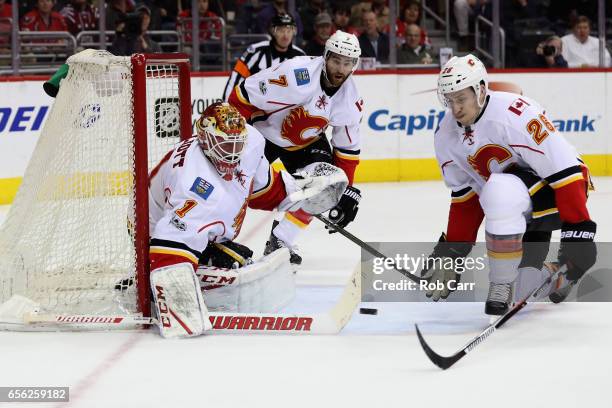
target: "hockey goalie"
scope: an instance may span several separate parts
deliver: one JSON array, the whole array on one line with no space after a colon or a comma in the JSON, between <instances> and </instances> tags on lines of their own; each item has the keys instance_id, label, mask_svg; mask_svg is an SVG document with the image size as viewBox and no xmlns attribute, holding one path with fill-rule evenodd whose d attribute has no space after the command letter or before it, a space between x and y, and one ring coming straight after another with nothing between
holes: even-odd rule
<instances>
[{"instance_id":1,"label":"hockey goalie","mask_svg":"<svg viewBox=\"0 0 612 408\"><path fill-rule=\"evenodd\" d=\"M160 334L167 338L196 336L211 328L207 307L216 290L214 283L207 285L205 277L225 275L225 282L237 277L256 274L262 270L275 270L289 265L288 251L282 249L253 264L251 250L235 242L245 218L247 208L290 211L300 209L316 214L329 210L337 204L348 183L345 172L327 163L314 163L296 175L275 171L264 156L264 138L256 129L250 126L236 109L225 103L216 103L206 109L196 123L197 135L183 142L167 154L150 173L149 204L151 289L159 323Z\"/></svg>"}]
</instances>

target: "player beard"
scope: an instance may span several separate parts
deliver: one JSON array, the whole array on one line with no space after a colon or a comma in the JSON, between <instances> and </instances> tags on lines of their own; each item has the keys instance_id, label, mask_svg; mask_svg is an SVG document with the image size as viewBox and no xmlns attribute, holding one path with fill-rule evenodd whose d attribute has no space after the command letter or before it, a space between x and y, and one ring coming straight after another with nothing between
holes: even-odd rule
<instances>
[{"instance_id":1,"label":"player beard","mask_svg":"<svg viewBox=\"0 0 612 408\"><path fill-rule=\"evenodd\" d=\"M324 84L332 88L338 88L345 82L348 77L348 75L344 75L340 73L337 73L330 75L326 72L324 76Z\"/></svg>"}]
</instances>

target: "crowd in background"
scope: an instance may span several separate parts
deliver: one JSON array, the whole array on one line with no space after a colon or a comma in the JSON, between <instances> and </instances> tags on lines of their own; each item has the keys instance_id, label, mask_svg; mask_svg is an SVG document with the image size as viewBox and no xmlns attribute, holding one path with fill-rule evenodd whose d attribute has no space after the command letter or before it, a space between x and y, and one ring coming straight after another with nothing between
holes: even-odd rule
<instances>
[{"instance_id":1,"label":"crowd in background","mask_svg":"<svg viewBox=\"0 0 612 408\"><path fill-rule=\"evenodd\" d=\"M440 47L449 46L454 48L456 53L472 51L474 47L474 21L479 16L491 19L492 0L450 0L450 13L452 44L444 44L441 38L430 37L428 31L440 32L443 28L431 18L423 18L423 9L420 0L399 0L396 21L390 22L388 0L346 0L336 1L314 0L295 0L295 11L291 13L286 0L197 0L200 17L200 41L219 40L222 35L222 18L226 34L269 34L269 23L275 15L289 13L293 15L297 29L294 43L310 55L321 55L327 38L338 29L357 35L362 49L362 56L372 58L383 64L389 63L390 41L390 30L394 30L397 40L397 64L436 64ZM597 65L599 41L593 35L597 27L597 0L501 0L500 5L500 24L505 31L506 67L584 67ZM180 30L184 43L191 43L191 0L107 0L104 12L106 28L117 32L111 50L123 56L135 52L154 52L163 49L146 34L152 30ZM66 31L75 36L81 31L98 29L100 13L97 1L87 0L19 0L20 19L19 26L22 31ZM9 32L12 13L10 0L0 0L0 31ZM426 5L441 17L446 13L443 0L429 0ZM6 36L0 36L0 50L7 51L10 46ZM612 35L612 19L606 19L607 37ZM612 15L612 0L606 0L606 14ZM610 66L609 52L605 63Z\"/></svg>"}]
</instances>

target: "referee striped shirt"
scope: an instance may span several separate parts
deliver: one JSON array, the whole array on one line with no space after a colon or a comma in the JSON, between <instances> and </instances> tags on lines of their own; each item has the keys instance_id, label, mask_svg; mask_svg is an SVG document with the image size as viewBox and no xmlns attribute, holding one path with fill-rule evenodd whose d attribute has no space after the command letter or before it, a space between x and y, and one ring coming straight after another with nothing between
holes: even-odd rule
<instances>
[{"instance_id":1,"label":"referee striped shirt","mask_svg":"<svg viewBox=\"0 0 612 408\"><path fill-rule=\"evenodd\" d=\"M283 52L276 51L271 40L251 44L243 54L237 61L225 87L222 100L227 101L232 90L236 86L245 78L265 69L276 65L288 59L298 56L305 56L304 51L295 45L291 44L287 51Z\"/></svg>"}]
</instances>

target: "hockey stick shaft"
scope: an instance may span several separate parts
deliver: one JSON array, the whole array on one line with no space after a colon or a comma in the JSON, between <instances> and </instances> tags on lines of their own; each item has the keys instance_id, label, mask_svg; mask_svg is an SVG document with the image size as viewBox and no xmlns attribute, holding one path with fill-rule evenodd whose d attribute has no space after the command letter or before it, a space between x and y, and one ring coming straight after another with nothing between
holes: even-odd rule
<instances>
[{"instance_id":1,"label":"hockey stick shaft","mask_svg":"<svg viewBox=\"0 0 612 408\"><path fill-rule=\"evenodd\" d=\"M389 257L383 254L375 248L360 239L343 228L338 226L333 223L328 219L322 215L318 214L313 216L322 222L328 227L338 232L349 240L362 248L362 249L379 258L390 259ZM398 271L398 272L415 282L419 283L426 280L413 274L408 271L395 267L393 268Z\"/></svg>"},{"instance_id":2,"label":"hockey stick shaft","mask_svg":"<svg viewBox=\"0 0 612 408\"><path fill-rule=\"evenodd\" d=\"M486 339L499 328L502 326L522 309L523 309L532 298L536 299L544 288L560 275L567 271L567 267L564 265L555 272L545 279L541 285L533 290L519 302L516 304L507 312L485 328L479 335L475 337L460 350L451 356L446 357L438 354L427 344L417 325L415 325L419 341L426 354L434 364L443 369L447 369L453 365Z\"/></svg>"},{"instance_id":3,"label":"hockey stick shaft","mask_svg":"<svg viewBox=\"0 0 612 408\"><path fill-rule=\"evenodd\" d=\"M324 314L300 315L295 314L253 313L219 313L211 312L209 314L213 332L248 332L252 331L261 332L298 332L319 334L331 334L338 331L330 323ZM71 326L76 329L103 330L108 329L135 328L140 325L146 326L158 324L158 319L152 318L124 315L99 316L95 315L42 314L41 314L29 314L24 317L24 324L42 324L56 326ZM352 309L346 315L352 314Z\"/></svg>"},{"instance_id":4,"label":"hockey stick shaft","mask_svg":"<svg viewBox=\"0 0 612 408\"><path fill-rule=\"evenodd\" d=\"M280 313L258 313L210 312L209 316L213 327L212 332L252 332L272 334L290 333L301 334L337 334L347 324L360 301L361 290L360 268L357 264L344 287L341 295L330 309L318 313L306 314ZM60 326L75 330L106 330L114 328L136 328L137 326L157 324L157 320L153 318L127 315L111 315L107 316L89 315L49 314L32 312L16 316L9 321L0 321L0 325L9 325L16 329L20 326L36 324L52 327Z\"/></svg>"}]
</instances>

